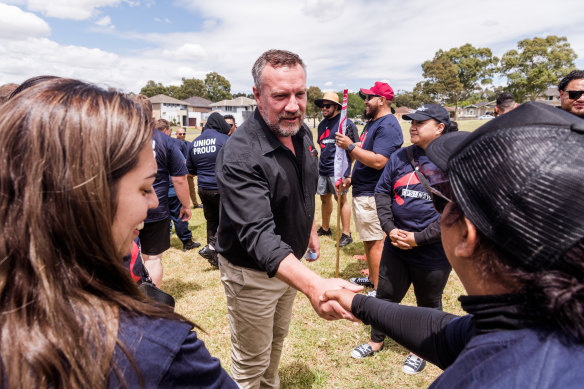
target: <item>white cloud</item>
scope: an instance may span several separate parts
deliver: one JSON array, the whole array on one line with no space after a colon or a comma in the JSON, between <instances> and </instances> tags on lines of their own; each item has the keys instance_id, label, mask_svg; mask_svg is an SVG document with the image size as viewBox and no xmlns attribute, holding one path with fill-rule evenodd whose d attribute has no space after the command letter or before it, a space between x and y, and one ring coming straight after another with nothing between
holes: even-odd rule
<instances>
[{"instance_id":1,"label":"white cloud","mask_svg":"<svg viewBox=\"0 0 584 389\"><path fill-rule=\"evenodd\" d=\"M399 2L395 0L356 0L352 1L312 0L285 2L266 0L235 1L175 0L164 15L151 14L144 22L143 31L124 31L121 22L116 22L117 34L135 43L132 50L113 54L103 50L88 51L85 59L78 57L84 48L60 45L56 42L38 40L29 50L26 44L17 45L21 51L12 52L0 41L0 75L10 75L11 81L20 82L27 76L46 73L45 68L67 76L79 74L81 78L137 91L150 79L167 84L180 84L181 77L195 77L203 79L208 72L216 71L231 82L233 92L250 92L252 84L250 71L254 61L264 51L271 48L287 49L300 54L307 66L308 84L335 90L346 88L353 90L372 86L374 81L386 80L396 89L411 89L421 78L421 63L432 58L438 49L448 49L470 43L476 47L490 47L497 56L512 48L522 39L551 34L566 35L574 50L584 54L584 32L581 28L584 16L581 12L566 12L566 9L579 9L579 2L567 0L559 7L547 7L544 13L537 1L517 0L491 0L488 5L459 0L429 3L422 0ZM191 32L169 33L150 33L147 26L156 18L162 23L167 18L174 19L172 12L192 12L203 20ZM82 0L78 6L90 14L102 6L122 2L111 0ZM41 37L48 35L48 25L37 18L44 27L33 33L34 29L19 28L25 36ZM60 52L66 62L49 53L54 50ZM84 66L78 66L68 58L81 61ZM115 7L107 12L115 19ZM17 66L20 62L25 64L20 74ZM56 4L64 4L66 0L58 0ZM584 62L579 58L581 69Z\"/></svg>"},{"instance_id":2,"label":"white cloud","mask_svg":"<svg viewBox=\"0 0 584 389\"><path fill-rule=\"evenodd\" d=\"M45 0L27 0L27 8L32 11L39 12L46 16L64 19L83 20L89 18L97 13L97 8L108 6L114 6L119 4L124 0L53 0L49 1Z\"/></svg>"},{"instance_id":3,"label":"white cloud","mask_svg":"<svg viewBox=\"0 0 584 389\"><path fill-rule=\"evenodd\" d=\"M101 27L112 29L116 27L112 24L111 18L108 16L104 16L95 22L95 24Z\"/></svg>"},{"instance_id":4,"label":"white cloud","mask_svg":"<svg viewBox=\"0 0 584 389\"><path fill-rule=\"evenodd\" d=\"M28 37L36 37L45 36L50 33L50 27L46 22L34 14L22 11L19 7L13 6L0 3L0 39L13 39L20 40L25 39Z\"/></svg>"}]
</instances>

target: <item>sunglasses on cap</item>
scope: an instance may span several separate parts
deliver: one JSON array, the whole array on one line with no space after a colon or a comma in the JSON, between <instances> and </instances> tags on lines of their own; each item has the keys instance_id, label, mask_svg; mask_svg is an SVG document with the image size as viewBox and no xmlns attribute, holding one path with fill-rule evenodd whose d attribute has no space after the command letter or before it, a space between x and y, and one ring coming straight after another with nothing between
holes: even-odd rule
<instances>
[{"instance_id":1,"label":"sunglasses on cap","mask_svg":"<svg viewBox=\"0 0 584 389\"><path fill-rule=\"evenodd\" d=\"M567 92L570 99L572 100L576 100L580 98L584 93L584 91L575 91L571 90L573 91L565 91Z\"/></svg>"},{"instance_id":2,"label":"sunglasses on cap","mask_svg":"<svg viewBox=\"0 0 584 389\"><path fill-rule=\"evenodd\" d=\"M420 167L415 169L415 173L423 187L430 196L434 207L438 213L442 213L448 203L452 203L452 193L450 184L446 173L433 165L431 170L428 165L423 165Z\"/></svg>"}]
</instances>

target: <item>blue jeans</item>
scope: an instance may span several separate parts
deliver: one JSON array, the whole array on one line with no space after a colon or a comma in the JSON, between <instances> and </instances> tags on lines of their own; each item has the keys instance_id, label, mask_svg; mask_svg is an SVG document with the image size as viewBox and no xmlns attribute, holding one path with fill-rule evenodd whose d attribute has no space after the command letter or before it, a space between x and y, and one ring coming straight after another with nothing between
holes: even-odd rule
<instances>
[{"instance_id":1,"label":"blue jeans","mask_svg":"<svg viewBox=\"0 0 584 389\"><path fill-rule=\"evenodd\" d=\"M174 221L175 231L180 240L184 243L192 240L192 233L189 229L188 225L188 221L183 221L179 219L179 216L182 205L177 196L169 196L168 199L171 218L171 226Z\"/></svg>"}]
</instances>

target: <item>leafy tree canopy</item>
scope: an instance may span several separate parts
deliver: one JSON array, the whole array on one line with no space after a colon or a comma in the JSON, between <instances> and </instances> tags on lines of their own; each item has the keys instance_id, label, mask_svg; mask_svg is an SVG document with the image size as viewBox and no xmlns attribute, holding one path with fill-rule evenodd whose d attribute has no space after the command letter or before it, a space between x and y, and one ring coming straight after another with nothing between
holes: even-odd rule
<instances>
[{"instance_id":1,"label":"leafy tree canopy","mask_svg":"<svg viewBox=\"0 0 584 389\"><path fill-rule=\"evenodd\" d=\"M205 84L206 98L214 102L233 98L230 92L231 86L230 82L224 77L215 72L207 73L205 80Z\"/></svg>"},{"instance_id":2,"label":"leafy tree canopy","mask_svg":"<svg viewBox=\"0 0 584 389\"><path fill-rule=\"evenodd\" d=\"M574 60L578 57L565 37L559 37L553 35L542 38L524 39L518 43L518 48L507 51L501 59L500 74L508 79L508 88L521 102L527 98L533 100L550 86L555 85L574 68Z\"/></svg>"}]
</instances>

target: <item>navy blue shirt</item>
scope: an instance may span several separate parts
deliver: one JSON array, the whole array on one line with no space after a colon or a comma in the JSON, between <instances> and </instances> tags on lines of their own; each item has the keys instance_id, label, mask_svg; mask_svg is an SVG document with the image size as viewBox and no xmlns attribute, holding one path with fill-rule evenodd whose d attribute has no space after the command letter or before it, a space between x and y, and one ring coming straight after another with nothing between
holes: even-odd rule
<instances>
[{"instance_id":1,"label":"navy blue shirt","mask_svg":"<svg viewBox=\"0 0 584 389\"><path fill-rule=\"evenodd\" d=\"M318 142L321 152L319 162L319 175L324 176L334 176L334 159L336 150L335 143L335 135L338 130L341 115L338 114L331 119L325 118L319 123L318 130ZM350 119L347 119L346 136L352 139L353 142L359 142L358 130ZM349 157L346 158L350 161Z\"/></svg>"},{"instance_id":2,"label":"navy blue shirt","mask_svg":"<svg viewBox=\"0 0 584 389\"><path fill-rule=\"evenodd\" d=\"M210 355L203 342L199 339L190 324L174 320L141 316L132 316L120 309L120 320L118 334L121 342L137 366L146 388L238 388L237 384L232 380L221 366L220 361ZM138 377L133 366L120 346L116 344L113 360L121 372L127 387L132 388L140 387ZM115 388L122 387L115 373L111 371L109 379L109 388Z\"/></svg>"},{"instance_id":3,"label":"navy blue shirt","mask_svg":"<svg viewBox=\"0 0 584 389\"><path fill-rule=\"evenodd\" d=\"M189 142L180 140L175 138L171 138L175 144L179 149L184 158L186 159L186 154L187 156ZM169 182L169 189L168 196L171 197L176 197L176 193L171 179Z\"/></svg>"},{"instance_id":4,"label":"navy blue shirt","mask_svg":"<svg viewBox=\"0 0 584 389\"><path fill-rule=\"evenodd\" d=\"M395 151L400 148L403 143L403 137L400 125L394 115L388 114L368 123L361 135L360 139L362 143L361 148L388 157ZM373 196L375 187L383 171L368 167L359 161L355 161L351 183L353 188L352 193L353 197L364 196Z\"/></svg>"},{"instance_id":5,"label":"navy blue shirt","mask_svg":"<svg viewBox=\"0 0 584 389\"><path fill-rule=\"evenodd\" d=\"M168 201L168 196L170 176L185 176L188 172L185 164L185 160L173 138L170 137L158 130L154 130L152 144L157 164L157 172L155 181L153 186L159 202L159 206L155 209L148 211L148 215L145 222L155 222L163 220L170 216Z\"/></svg>"},{"instance_id":6,"label":"navy blue shirt","mask_svg":"<svg viewBox=\"0 0 584 389\"><path fill-rule=\"evenodd\" d=\"M384 193L389 194L392 201L391 206L391 211L393 215L393 224L397 228L412 232L419 232L425 229L431 224L439 220L440 216L434 209L430 195L426 192L417 177L407 155L407 148L402 148L391 155L375 188L375 193ZM402 260L421 268L434 269L450 267L440 241L432 244L414 247L410 250L402 250L389 245L395 255ZM428 158L423 149L413 146L412 153L415 163L420 167L428 165L430 170L438 169Z\"/></svg>"},{"instance_id":7,"label":"navy blue shirt","mask_svg":"<svg viewBox=\"0 0 584 389\"><path fill-rule=\"evenodd\" d=\"M212 128L206 128L189 146L187 154L187 167L190 174L197 175L198 187L208 190L218 190L215 174L215 167L218 154L225 143L229 138L228 135L222 133Z\"/></svg>"}]
</instances>

